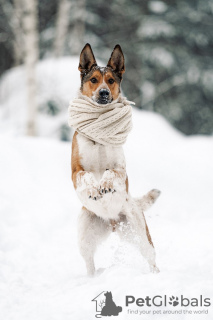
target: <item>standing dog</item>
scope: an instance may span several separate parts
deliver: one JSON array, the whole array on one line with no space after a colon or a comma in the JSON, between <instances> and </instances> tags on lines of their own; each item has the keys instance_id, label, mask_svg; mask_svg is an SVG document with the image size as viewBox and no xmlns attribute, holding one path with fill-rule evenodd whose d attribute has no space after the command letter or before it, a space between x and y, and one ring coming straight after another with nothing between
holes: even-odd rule
<instances>
[{"instance_id":1,"label":"standing dog","mask_svg":"<svg viewBox=\"0 0 213 320\"><path fill-rule=\"evenodd\" d=\"M72 180L76 191L83 205L79 219L79 241L80 251L85 261L88 274L91 275L95 273L94 258L94 254L99 243L105 239L112 231L116 231L121 237L135 244L139 249L141 253L148 262L152 272L159 272L155 260L155 249L145 219L143 212L151 206L159 196L160 192L154 189L141 198L132 198L129 192L129 187L124 154L121 146L103 145L86 137L77 131L75 131L72 143L72 157L71 161L72 175ZM121 96L120 87L124 71L125 73L124 58L120 45L116 45L113 51L106 67L98 67L90 45L86 44L80 55L79 70L81 74L81 86L80 91L81 97L86 100L90 99L101 107L109 106L110 104Z\"/></svg>"}]
</instances>

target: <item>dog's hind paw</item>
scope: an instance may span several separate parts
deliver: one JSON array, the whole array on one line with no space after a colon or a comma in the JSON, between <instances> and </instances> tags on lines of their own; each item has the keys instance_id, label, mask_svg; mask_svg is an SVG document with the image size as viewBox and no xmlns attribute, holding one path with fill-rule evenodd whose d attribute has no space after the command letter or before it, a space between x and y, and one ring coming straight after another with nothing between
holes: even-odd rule
<instances>
[{"instance_id":1,"label":"dog's hind paw","mask_svg":"<svg viewBox=\"0 0 213 320\"><path fill-rule=\"evenodd\" d=\"M160 272L159 268L155 265L151 265L150 268L150 272L155 273L159 273Z\"/></svg>"}]
</instances>

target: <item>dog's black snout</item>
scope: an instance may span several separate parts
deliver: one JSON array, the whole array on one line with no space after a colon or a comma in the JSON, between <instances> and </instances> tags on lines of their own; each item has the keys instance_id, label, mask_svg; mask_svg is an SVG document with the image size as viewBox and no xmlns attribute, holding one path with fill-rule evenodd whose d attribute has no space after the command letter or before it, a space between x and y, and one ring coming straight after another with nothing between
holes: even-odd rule
<instances>
[{"instance_id":1,"label":"dog's black snout","mask_svg":"<svg viewBox=\"0 0 213 320\"><path fill-rule=\"evenodd\" d=\"M99 94L102 100L103 99L107 99L109 96L109 90L105 89L101 89L99 92Z\"/></svg>"},{"instance_id":2,"label":"dog's black snout","mask_svg":"<svg viewBox=\"0 0 213 320\"><path fill-rule=\"evenodd\" d=\"M110 101L110 91L107 89L101 88L103 89L100 89L99 93L99 97L97 102L101 104L108 104Z\"/></svg>"}]
</instances>

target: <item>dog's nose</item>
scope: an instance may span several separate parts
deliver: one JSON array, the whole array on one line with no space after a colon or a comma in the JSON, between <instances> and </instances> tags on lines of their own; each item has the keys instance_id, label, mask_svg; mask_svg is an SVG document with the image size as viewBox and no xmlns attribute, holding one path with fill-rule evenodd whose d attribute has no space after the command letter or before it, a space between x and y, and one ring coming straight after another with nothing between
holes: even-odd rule
<instances>
[{"instance_id":1,"label":"dog's nose","mask_svg":"<svg viewBox=\"0 0 213 320\"><path fill-rule=\"evenodd\" d=\"M100 98L104 100L107 99L108 99L109 95L109 90L105 89L101 89L99 92Z\"/></svg>"}]
</instances>

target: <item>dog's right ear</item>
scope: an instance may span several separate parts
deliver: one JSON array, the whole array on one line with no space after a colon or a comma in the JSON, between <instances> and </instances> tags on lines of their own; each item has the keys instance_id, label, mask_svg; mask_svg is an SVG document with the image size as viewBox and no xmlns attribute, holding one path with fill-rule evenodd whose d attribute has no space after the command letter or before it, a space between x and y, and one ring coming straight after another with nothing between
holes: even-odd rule
<instances>
[{"instance_id":1,"label":"dog's right ear","mask_svg":"<svg viewBox=\"0 0 213 320\"><path fill-rule=\"evenodd\" d=\"M97 66L97 65L93 52L89 43L87 43L84 47L80 55L80 59L79 66L78 68L81 73L82 74L87 73L93 68L91 67Z\"/></svg>"},{"instance_id":2,"label":"dog's right ear","mask_svg":"<svg viewBox=\"0 0 213 320\"><path fill-rule=\"evenodd\" d=\"M117 44L113 50L113 51L107 65L107 67L113 68L112 69L122 80L122 74L125 72L124 57L121 47Z\"/></svg>"}]
</instances>

